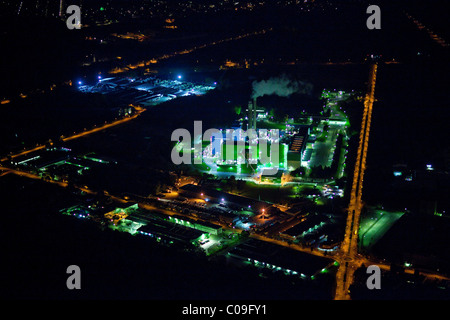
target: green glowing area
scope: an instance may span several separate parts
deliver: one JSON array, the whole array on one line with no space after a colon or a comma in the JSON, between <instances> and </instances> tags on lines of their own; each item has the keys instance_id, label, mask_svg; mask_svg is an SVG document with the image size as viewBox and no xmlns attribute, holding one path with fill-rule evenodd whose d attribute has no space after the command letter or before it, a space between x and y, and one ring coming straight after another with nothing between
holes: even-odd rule
<instances>
[{"instance_id":1,"label":"green glowing area","mask_svg":"<svg viewBox=\"0 0 450 320\"><path fill-rule=\"evenodd\" d=\"M260 144L253 147L248 145L238 145L235 143L228 147L226 143L222 143L221 148L220 159L224 159L225 159L224 164L218 164L218 168L226 165L235 167L240 164L244 164L246 165L241 167L264 168L277 167L281 169L285 169L287 164L287 152L288 146L282 143L277 146L278 150L278 154L271 154L274 152L272 144L267 144L265 151ZM256 163L251 162L252 158ZM222 163L219 159L218 163Z\"/></svg>"},{"instance_id":2,"label":"green glowing area","mask_svg":"<svg viewBox=\"0 0 450 320\"><path fill-rule=\"evenodd\" d=\"M359 242L362 250L368 250L382 238L387 232L404 213L405 212L391 212L384 210L375 209L369 208L365 214L361 215L361 219L359 231Z\"/></svg>"},{"instance_id":3,"label":"green glowing area","mask_svg":"<svg viewBox=\"0 0 450 320\"><path fill-rule=\"evenodd\" d=\"M237 173L237 166L233 165L218 165L217 168L217 172L233 173Z\"/></svg>"},{"instance_id":4,"label":"green glowing area","mask_svg":"<svg viewBox=\"0 0 450 320\"><path fill-rule=\"evenodd\" d=\"M252 182L247 182L239 191L239 195L246 197L263 201L267 201L272 203L276 203L280 202L289 197L295 195L293 185L280 186L268 184L259 184Z\"/></svg>"},{"instance_id":5,"label":"green glowing area","mask_svg":"<svg viewBox=\"0 0 450 320\"><path fill-rule=\"evenodd\" d=\"M197 170L204 172L209 172L209 171L211 168L204 162L200 163L202 164L195 164L195 163L191 166Z\"/></svg>"},{"instance_id":6,"label":"green glowing area","mask_svg":"<svg viewBox=\"0 0 450 320\"><path fill-rule=\"evenodd\" d=\"M232 129L220 129L221 134L214 143L201 140L203 163L190 166L199 172L211 174L219 179L235 176L236 180L246 180L246 187L230 191L256 199L276 202L299 198L305 196L312 199L322 206L325 202L319 199L321 195L320 191L315 195L308 194L308 190L303 194L301 189L293 191L289 188L279 189L288 185L306 185L310 182L317 182L321 185L330 184L346 175L346 165L349 135L349 119L346 113L342 108L342 103L353 97L355 93L340 91L333 91L324 89L321 98L324 102L323 109L320 113L314 114L303 113L294 117L288 116L275 120L267 115L258 119L252 126L257 128L258 139L263 139L267 144L246 141L237 129L251 126L243 118L237 119ZM175 149L180 152L183 150L193 156L194 162L200 159L200 154L194 154L194 146L200 142L200 136L190 145L180 142L176 144ZM342 192L331 192L324 197L344 196ZM272 190L274 194L265 191L265 185L272 185L277 188ZM230 141L230 134L235 135L236 140ZM277 128L279 132L269 131Z\"/></svg>"}]
</instances>

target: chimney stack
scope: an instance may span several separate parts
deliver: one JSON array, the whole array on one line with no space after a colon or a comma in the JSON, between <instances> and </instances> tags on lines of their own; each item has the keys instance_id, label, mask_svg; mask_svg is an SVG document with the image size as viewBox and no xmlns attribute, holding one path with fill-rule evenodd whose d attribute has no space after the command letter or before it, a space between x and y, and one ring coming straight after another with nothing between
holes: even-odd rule
<instances>
[{"instance_id":1,"label":"chimney stack","mask_svg":"<svg viewBox=\"0 0 450 320\"><path fill-rule=\"evenodd\" d=\"M252 113L253 119L253 123L252 127L255 131L256 129L256 120L257 110L256 112L257 106L256 102L257 98L255 97L254 96L253 103L253 115Z\"/></svg>"}]
</instances>

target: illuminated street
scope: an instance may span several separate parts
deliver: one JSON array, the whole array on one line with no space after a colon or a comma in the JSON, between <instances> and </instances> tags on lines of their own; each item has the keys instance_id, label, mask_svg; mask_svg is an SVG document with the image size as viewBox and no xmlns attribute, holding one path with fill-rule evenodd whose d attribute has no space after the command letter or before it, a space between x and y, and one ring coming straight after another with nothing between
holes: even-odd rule
<instances>
[{"instance_id":1,"label":"illuminated street","mask_svg":"<svg viewBox=\"0 0 450 320\"><path fill-rule=\"evenodd\" d=\"M351 283L355 269L362 264L357 256L358 244L358 236L360 217L362 206L362 192L364 173L366 166L366 162L371 121L372 110L375 97L375 88L377 69L377 64L373 64L369 80L369 87L364 102L364 110L359 139L359 146L357 152L357 158L353 177L353 181L347 221L345 232L345 237L341 245L340 249L343 255L342 259L345 263L341 265L336 276L337 284L335 296L335 300L345 300L349 299L349 295L348 288Z\"/></svg>"}]
</instances>

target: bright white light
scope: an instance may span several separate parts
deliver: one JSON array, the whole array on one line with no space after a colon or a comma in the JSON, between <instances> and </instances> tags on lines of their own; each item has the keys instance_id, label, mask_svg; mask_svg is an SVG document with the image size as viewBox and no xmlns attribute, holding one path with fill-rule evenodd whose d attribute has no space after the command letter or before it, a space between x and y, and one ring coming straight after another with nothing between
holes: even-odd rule
<instances>
[{"instance_id":1,"label":"bright white light","mask_svg":"<svg viewBox=\"0 0 450 320\"><path fill-rule=\"evenodd\" d=\"M178 75L178 79L181 79L183 77L180 75Z\"/></svg>"},{"instance_id":2,"label":"bright white light","mask_svg":"<svg viewBox=\"0 0 450 320\"><path fill-rule=\"evenodd\" d=\"M80 85L82 85L82 82L80 81L77 83Z\"/></svg>"}]
</instances>

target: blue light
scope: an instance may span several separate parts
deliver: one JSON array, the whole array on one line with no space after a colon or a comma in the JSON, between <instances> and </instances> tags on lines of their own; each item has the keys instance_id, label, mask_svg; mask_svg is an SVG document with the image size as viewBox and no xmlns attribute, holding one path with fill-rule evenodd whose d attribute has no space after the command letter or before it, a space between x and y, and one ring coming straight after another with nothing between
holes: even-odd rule
<instances>
[{"instance_id":1,"label":"blue light","mask_svg":"<svg viewBox=\"0 0 450 320\"><path fill-rule=\"evenodd\" d=\"M183 77L180 75L178 75L178 79L181 79Z\"/></svg>"},{"instance_id":2,"label":"blue light","mask_svg":"<svg viewBox=\"0 0 450 320\"><path fill-rule=\"evenodd\" d=\"M79 81L78 84L81 85L82 85L82 81Z\"/></svg>"}]
</instances>

